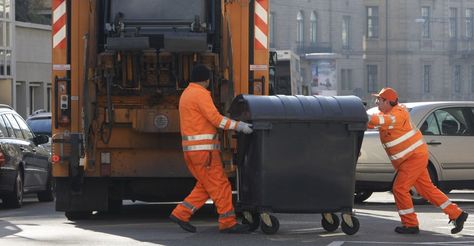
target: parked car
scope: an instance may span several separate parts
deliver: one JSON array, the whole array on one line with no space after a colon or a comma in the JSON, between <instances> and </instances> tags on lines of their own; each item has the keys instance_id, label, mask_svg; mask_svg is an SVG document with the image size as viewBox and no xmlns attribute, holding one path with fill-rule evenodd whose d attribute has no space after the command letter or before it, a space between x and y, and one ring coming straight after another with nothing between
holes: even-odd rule
<instances>
[{"instance_id":1,"label":"parked car","mask_svg":"<svg viewBox=\"0 0 474 246\"><path fill-rule=\"evenodd\" d=\"M445 192L455 189L467 189L474 188L474 102L470 101L432 102L408 103L404 104L409 111L413 124L419 128L429 148L429 157L428 170L433 183ZM381 144L377 130L367 130L365 134L359 159L356 168L356 185L355 202L361 202L367 199L374 191L391 191L395 173L386 153ZM412 188L412 197L415 203L424 203L423 199L417 194L416 189ZM378 112L378 108L371 108L366 113L371 114Z\"/></svg>"},{"instance_id":2,"label":"parked car","mask_svg":"<svg viewBox=\"0 0 474 246\"><path fill-rule=\"evenodd\" d=\"M48 143L44 144L47 148L51 149L51 138L52 134L51 123L51 112L47 112L44 110L38 110L33 113L26 121L27 125L28 125L35 135L46 135L50 138L49 139Z\"/></svg>"},{"instance_id":3,"label":"parked car","mask_svg":"<svg viewBox=\"0 0 474 246\"><path fill-rule=\"evenodd\" d=\"M30 129L22 117L15 112L12 108L6 105L0 105L0 196L4 204L8 207L21 207L23 202L23 193L36 193L40 202L53 201L51 166L49 159L50 151L41 144L48 143L48 136L44 135L35 135Z\"/></svg>"}]
</instances>

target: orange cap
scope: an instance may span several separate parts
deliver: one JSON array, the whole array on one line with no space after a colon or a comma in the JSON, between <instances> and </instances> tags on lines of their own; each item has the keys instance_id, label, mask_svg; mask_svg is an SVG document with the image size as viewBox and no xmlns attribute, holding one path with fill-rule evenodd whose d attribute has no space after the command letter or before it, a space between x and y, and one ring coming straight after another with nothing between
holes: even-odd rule
<instances>
[{"instance_id":1,"label":"orange cap","mask_svg":"<svg viewBox=\"0 0 474 246\"><path fill-rule=\"evenodd\" d=\"M398 96L397 92L393 89L389 87L381 89L381 91L377 94L372 94L372 96L379 97L387 100L393 102L397 101L398 97Z\"/></svg>"}]
</instances>

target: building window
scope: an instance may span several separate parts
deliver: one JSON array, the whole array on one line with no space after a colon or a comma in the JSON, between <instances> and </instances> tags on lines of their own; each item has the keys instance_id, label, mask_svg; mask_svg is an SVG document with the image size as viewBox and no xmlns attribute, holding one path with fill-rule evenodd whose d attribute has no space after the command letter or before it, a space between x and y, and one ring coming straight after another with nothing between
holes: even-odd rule
<instances>
[{"instance_id":1,"label":"building window","mask_svg":"<svg viewBox=\"0 0 474 246\"><path fill-rule=\"evenodd\" d=\"M465 12L465 34L466 38L472 39L473 37L473 30L474 14L473 16L474 9L470 8L467 8Z\"/></svg>"},{"instance_id":2,"label":"building window","mask_svg":"<svg viewBox=\"0 0 474 246\"><path fill-rule=\"evenodd\" d=\"M304 21L303 16L303 12L301 11L299 11L297 15L297 36L296 38L297 44L300 48L301 47L303 46L304 34L304 27L303 25Z\"/></svg>"},{"instance_id":3,"label":"building window","mask_svg":"<svg viewBox=\"0 0 474 246\"><path fill-rule=\"evenodd\" d=\"M379 32L379 20L378 7L367 7L367 37L370 38L378 38Z\"/></svg>"},{"instance_id":4,"label":"building window","mask_svg":"<svg viewBox=\"0 0 474 246\"><path fill-rule=\"evenodd\" d=\"M367 86L369 94L377 91L377 83L378 71L377 65L367 65L367 81L368 85Z\"/></svg>"},{"instance_id":5,"label":"building window","mask_svg":"<svg viewBox=\"0 0 474 246\"><path fill-rule=\"evenodd\" d=\"M10 0L5 0L5 18L9 19L10 18L11 6Z\"/></svg>"},{"instance_id":6,"label":"building window","mask_svg":"<svg viewBox=\"0 0 474 246\"><path fill-rule=\"evenodd\" d=\"M46 106L48 112L51 112L51 102L52 90L51 83L48 83L47 88L47 103L46 101L47 106L47 108Z\"/></svg>"},{"instance_id":7,"label":"building window","mask_svg":"<svg viewBox=\"0 0 474 246\"><path fill-rule=\"evenodd\" d=\"M6 71L5 75L10 76L12 75L11 70L12 53L11 50L6 50L5 52L6 56L5 58L6 58L5 62L6 66Z\"/></svg>"},{"instance_id":8,"label":"building window","mask_svg":"<svg viewBox=\"0 0 474 246\"><path fill-rule=\"evenodd\" d=\"M2 0L0 0L0 18L6 18L4 14L5 11L3 10L5 10L4 1Z\"/></svg>"},{"instance_id":9,"label":"building window","mask_svg":"<svg viewBox=\"0 0 474 246\"><path fill-rule=\"evenodd\" d=\"M4 36L5 36L4 34L5 26L8 25L6 22L2 21L0 21L0 46L5 46Z\"/></svg>"},{"instance_id":10,"label":"building window","mask_svg":"<svg viewBox=\"0 0 474 246\"><path fill-rule=\"evenodd\" d=\"M471 84L471 93L474 93L474 65L471 65L471 76L470 80Z\"/></svg>"},{"instance_id":11,"label":"building window","mask_svg":"<svg viewBox=\"0 0 474 246\"><path fill-rule=\"evenodd\" d=\"M45 97L44 92L44 83L42 82L30 82L29 85L29 109L26 114L31 114L37 110L41 109L45 109L44 101Z\"/></svg>"},{"instance_id":12,"label":"building window","mask_svg":"<svg viewBox=\"0 0 474 246\"><path fill-rule=\"evenodd\" d=\"M270 12L269 16L269 20L270 24L269 29L270 47L275 47L275 32L276 28L275 18L275 14L274 12Z\"/></svg>"},{"instance_id":13,"label":"building window","mask_svg":"<svg viewBox=\"0 0 474 246\"><path fill-rule=\"evenodd\" d=\"M424 92L426 93L430 93L431 89L431 65L424 65L423 68L423 84Z\"/></svg>"},{"instance_id":14,"label":"building window","mask_svg":"<svg viewBox=\"0 0 474 246\"><path fill-rule=\"evenodd\" d=\"M422 33L422 37L428 39L431 37L430 34L430 22L431 16L430 7L422 7L421 10L421 14L423 21Z\"/></svg>"},{"instance_id":15,"label":"building window","mask_svg":"<svg viewBox=\"0 0 474 246\"><path fill-rule=\"evenodd\" d=\"M5 57L6 59L5 52L6 54L5 50L0 50L0 76L2 76L6 75L5 72Z\"/></svg>"},{"instance_id":16,"label":"building window","mask_svg":"<svg viewBox=\"0 0 474 246\"><path fill-rule=\"evenodd\" d=\"M350 47L350 39L351 21L351 17L349 16L343 16L342 29L342 45L344 49L349 49Z\"/></svg>"},{"instance_id":17,"label":"building window","mask_svg":"<svg viewBox=\"0 0 474 246\"><path fill-rule=\"evenodd\" d=\"M454 91L457 93L461 92L462 76L462 74L461 65L455 65L454 72Z\"/></svg>"},{"instance_id":18,"label":"building window","mask_svg":"<svg viewBox=\"0 0 474 246\"><path fill-rule=\"evenodd\" d=\"M312 45L315 45L317 41L317 16L315 12L314 11L311 13L310 20L311 25L310 28L310 40Z\"/></svg>"},{"instance_id":19,"label":"building window","mask_svg":"<svg viewBox=\"0 0 474 246\"><path fill-rule=\"evenodd\" d=\"M341 69L341 90L352 90L352 69Z\"/></svg>"},{"instance_id":20,"label":"building window","mask_svg":"<svg viewBox=\"0 0 474 246\"><path fill-rule=\"evenodd\" d=\"M449 37L452 38L456 38L457 36L457 21L456 23L457 15L457 8L450 8L449 26Z\"/></svg>"}]
</instances>

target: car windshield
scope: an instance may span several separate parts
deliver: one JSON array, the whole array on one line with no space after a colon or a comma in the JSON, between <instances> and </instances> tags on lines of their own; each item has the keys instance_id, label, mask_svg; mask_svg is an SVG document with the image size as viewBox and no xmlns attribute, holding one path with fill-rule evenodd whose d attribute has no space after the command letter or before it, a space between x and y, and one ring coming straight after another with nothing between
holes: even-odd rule
<instances>
[{"instance_id":1,"label":"car windshield","mask_svg":"<svg viewBox=\"0 0 474 246\"><path fill-rule=\"evenodd\" d=\"M49 135L47 136L51 137L51 120L47 118L40 118L36 119L31 119L27 121L28 124L31 129L35 134L36 135Z\"/></svg>"}]
</instances>

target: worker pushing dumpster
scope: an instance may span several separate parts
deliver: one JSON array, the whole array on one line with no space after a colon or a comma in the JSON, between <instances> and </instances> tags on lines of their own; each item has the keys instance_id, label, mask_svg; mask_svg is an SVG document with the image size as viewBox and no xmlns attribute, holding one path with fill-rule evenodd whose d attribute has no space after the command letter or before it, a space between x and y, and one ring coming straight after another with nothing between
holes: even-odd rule
<instances>
[{"instance_id":1,"label":"worker pushing dumpster","mask_svg":"<svg viewBox=\"0 0 474 246\"><path fill-rule=\"evenodd\" d=\"M254 131L252 135L238 135L237 140L238 149L236 161L238 169L237 176L238 197L237 206L243 213L243 222L250 224L252 231L260 227L263 232L269 234L277 233L279 227L279 220L269 213L322 213L322 226L327 231L334 231L341 225L342 231L350 236L359 230L359 220L352 214L356 164L366 127L367 117L362 101L356 96L338 96L334 97L314 96L263 96L241 95L233 100L230 111L232 118L252 123ZM342 221L341 223L335 212L341 212Z\"/></svg>"}]
</instances>

